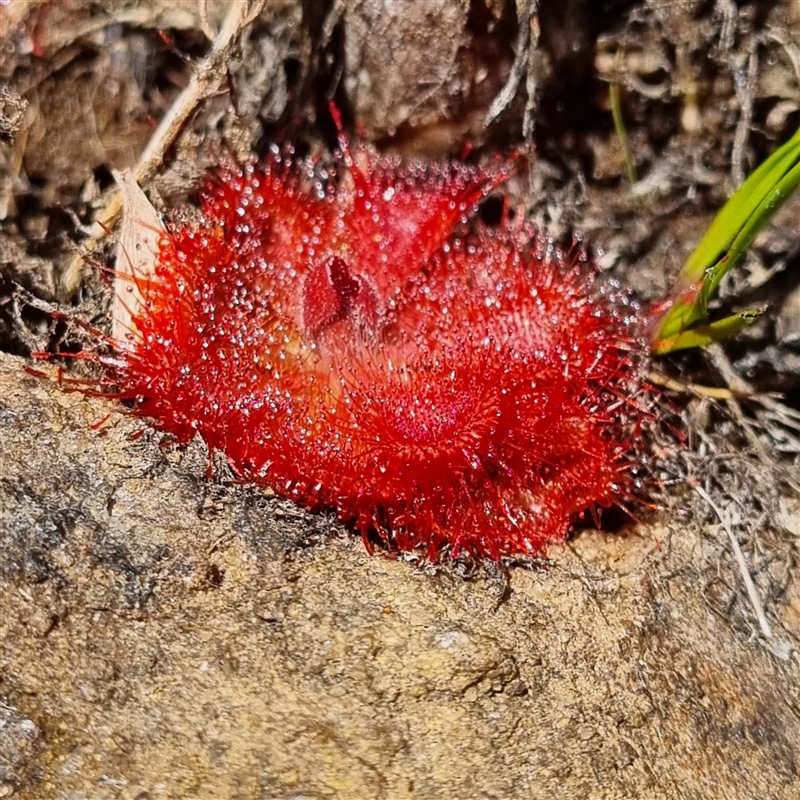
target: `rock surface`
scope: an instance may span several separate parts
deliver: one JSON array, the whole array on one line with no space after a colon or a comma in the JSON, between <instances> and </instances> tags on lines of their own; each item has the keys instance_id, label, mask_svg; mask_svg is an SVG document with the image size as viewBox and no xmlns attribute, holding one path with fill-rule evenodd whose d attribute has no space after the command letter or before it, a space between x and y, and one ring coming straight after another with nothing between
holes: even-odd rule
<instances>
[{"instance_id":1,"label":"rock surface","mask_svg":"<svg viewBox=\"0 0 800 800\"><path fill-rule=\"evenodd\" d=\"M672 522L613 536L587 531L552 553L546 568L511 567L507 577L490 569L470 578L364 553L363 546L323 516L313 516L257 491L209 478L204 447L176 448L106 403L63 392L55 383L28 375L22 360L0 354L0 794L29 798L464 798L796 798L800 789L797 756L800 733L798 657L788 644L800 634L800 599L791 581L781 604L767 610L785 645L778 658L755 633L746 604L720 616L709 599L708 564L732 561L723 533Z\"/></svg>"}]
</instances>

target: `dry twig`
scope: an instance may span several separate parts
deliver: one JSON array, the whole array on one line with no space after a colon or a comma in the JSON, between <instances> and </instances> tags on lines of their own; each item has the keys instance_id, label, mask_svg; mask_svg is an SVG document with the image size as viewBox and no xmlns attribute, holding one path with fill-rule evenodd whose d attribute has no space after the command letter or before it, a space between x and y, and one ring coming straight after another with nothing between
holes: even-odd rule
<instances>
[{"instance_id":1,"label":"dry twig","mask_svg":"<svg viewBox=\"0 0 800 800\"><path fill-rule=\"evenodd\" d=\"M739 544L733 532L727 516L714 502L706 491L701 486L694 486L695 490L715 512L728 536L748 594L749 599L757 618L763 636L767 639L772 638L772 630L763 608L757 589L750 574L746 560Z\"/></svg>"},{"instance_id":2,"label":"dry twig","mask_svg":"<svg viewBox=\"0 0 800 800\"><path fill-rule=\"evenodd\" d=\"M266 0L231 0L228 12L207 56L198 66L184 89L176 99L158 126L138 161L132 173L139 184L149 181L163 162L165 155L188 118L202 100L218 89L224 79L232 51L242 31L256 19L266 4ZM84 252L94 250L118 218L122 207L121 193L115 189L107 204L91 228L91 235L84 247ZM84 259L82 252L71 259L62 279L63 287L67 295L71 295L80 283Z\"/></svg>"},{"instance_id":3,"label":"dry twig","mask_svg":"<svg viewBox=\"0 0 800 800\"><path fill-rule=\"evenodd\" d=\"M743 65L737 65L733 70L733 75L737 98L740 106L740 113L735 133L731 156L731 175L734 186L739 187L745 180L744 155L752 124L754 99L759 67L757 43L754 39L751 45L746 72Z\"/></svg>"}]
</instances>

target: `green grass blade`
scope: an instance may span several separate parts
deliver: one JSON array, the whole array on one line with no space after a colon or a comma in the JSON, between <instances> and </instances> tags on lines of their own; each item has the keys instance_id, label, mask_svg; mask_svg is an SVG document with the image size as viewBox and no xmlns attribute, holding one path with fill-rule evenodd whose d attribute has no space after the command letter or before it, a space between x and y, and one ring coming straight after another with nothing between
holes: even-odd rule
<instances>
[{"instance_id":1,"label":"green grass blade","mask_svg":"<svg viewBox=\"0 0 800 800\"><path fill-rule=\"evenodd\" d=\"M659 340L653 346L653 353L660 355L678 350L705 346L719 341L742 330L755 322L763 312L763 309L750 309L714 322L705 324L699 324L689 329Z\"/></svg>"},{"instance_id":2,"label":"green grass blade","mask_svg":"<svg viewBox=\"0 0 800 800\"><path fill-rule=\"evenodd\" d=\"M620 48L617 52L615 65L617 73L609 85L609 96L613 122L615 130L622 152L625 163L628 180L632 187L638 180L633 154L623 116L619 83L619 73L622 64L623 52Z\"/></svg>"},{"instance_id":3,"label":"green grass blade","mask_svg":"<svg viewBox=\"0 0 800 800\"><path fill-rule=\"evenodd\" d=\"M652 338L654 352L667 352L660 347L662 342L673 341L696 325L707 325L708 304L723 277L738 263L758 234L800 184L800 129L791 138L754 171L718 214L698 246L684 264L672 292L672 302L654 329Z\"/></svg>"}]
</instances>

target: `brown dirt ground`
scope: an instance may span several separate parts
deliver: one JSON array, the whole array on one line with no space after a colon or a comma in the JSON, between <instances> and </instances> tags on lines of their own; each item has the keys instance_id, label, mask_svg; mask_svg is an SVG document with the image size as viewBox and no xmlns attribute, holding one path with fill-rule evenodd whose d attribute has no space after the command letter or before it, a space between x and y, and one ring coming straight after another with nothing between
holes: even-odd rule
<instances>
[{"instance_id":1,"label":"brown dirt ground","mask_svg":"<svg viewBox=\"0 0 800 800\"><path fill-rule=\"evenodd\" d=\"M648 300L659 297L723 201L747 172L800 125L800 2L543 1L538 15L531 0L435 0L399 4L383 0L275 0L245 25L238 44L215 55L211 42L234 6L225 1L53 2L14 0L0 9L0 795L33 798L743 798L800 796L800 591L798 584L800 410L800 201L788 205L723 289L722 304L769 306L761 322L723 348L662 360L654 366L674 379L755 391L759 397L720 402L690 391L666 395L689 438L682 449L664 442L654 474L661 512L615 532L582 531L540 562L438 567L374 556L335 522L226 479L199 442L179 449L105 401L85 399L26 373L31 351L79 348L81 329L53 318L54 308L105 325L111 297L95 267L109 258L112 242L92 225L114 202L110 170L137 166L153 201L167 208L186 199L201 172L226 148L242 155L290 137L305 151L327 153L336 140L326 103L335 98L348 126L383 150L411 157L528 152L531 167L510 186L515 202L557 238L581 230L602 265ZM142 161L156 122L175 109L196 73L203 76L204 94L154 160ZM631 187L608 107L610 81L617 81L639 182ZM765 616L759 621L725 529L691 484L698 481L729 522Z\"/></svg>"}]
</instances>

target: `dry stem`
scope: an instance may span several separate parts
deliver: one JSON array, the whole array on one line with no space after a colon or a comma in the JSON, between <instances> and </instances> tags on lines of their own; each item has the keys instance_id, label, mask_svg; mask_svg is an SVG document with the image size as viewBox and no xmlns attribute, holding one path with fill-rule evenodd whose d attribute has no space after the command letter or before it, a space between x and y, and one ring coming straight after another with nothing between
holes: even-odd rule
<instances>
[{"instance_id":1,"label":"dry stem","mask_svg":"<svg viewBox=\"0 0 800 800\"><path fill-rule=\"evenodd\" d=\"M197 67L184 90L180 94L162 119L132 172L138 183L145 183L153 177L163 161L168 148L172 145L185 122L204 98L218 89L224 78L232 51L242 31L255 20L265 5L265 0L231 0L228 12L207 56ZM80 283L84 260L83 252L94 250L117 220L122 208L122 197L118 189L114 189L109 201L90 229L90 236L81 253L74 256L68 265L62 280L64 290L68 297L75 291Z\"/></svg>"},{"instance_id":2,"label":"dry stem","mask_svg":"<svg viewBox=\"0 0 800 800\"><path fill-rule=\"evenodd\" d=\"M728 518L714 502L706 491L699 486L694 486L696 491L715 512L728 536L752 606L756 615L763 636L769 640L772 636L772 630L763 608L757 589L750 574L744 555L729 523Z\"/></svg>"}]
</instances>

